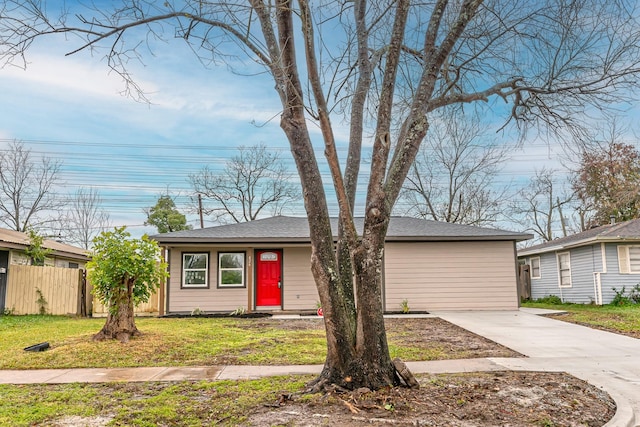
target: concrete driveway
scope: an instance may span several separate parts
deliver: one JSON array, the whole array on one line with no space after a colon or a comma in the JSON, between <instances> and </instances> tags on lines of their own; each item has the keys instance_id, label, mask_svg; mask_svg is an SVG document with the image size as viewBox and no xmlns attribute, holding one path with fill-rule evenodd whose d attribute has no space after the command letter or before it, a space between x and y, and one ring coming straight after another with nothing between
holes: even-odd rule
<instances>
[{"instance_id":1,"label":"concrete driveway","mask_svg":"<svg viewBox=\"0 0 640 427\"><path fill-rule=\"evenodd\" d=\"M449 322L508 347L527 356L522 359L490 358L491 361L508 369L518 370L559 371L567 372L606 390L620 404L616 416L607 426L640 426L640 340L612 333L606 332L537 315L535 311L524 308L518 311L500 311L438 312L434 314Z\"/></svg>"}]
</instances>

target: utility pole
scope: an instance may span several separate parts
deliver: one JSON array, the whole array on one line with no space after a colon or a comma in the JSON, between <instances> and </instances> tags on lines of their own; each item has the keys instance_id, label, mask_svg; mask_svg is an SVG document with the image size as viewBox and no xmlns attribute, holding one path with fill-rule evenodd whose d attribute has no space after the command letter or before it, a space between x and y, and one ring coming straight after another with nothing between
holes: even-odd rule
<instances>
[{"instance_id":1,"label":"utility pole","mask_svg":"<svg viewBox=\"0 0 640 427\"><path fill-rule=\"evenodd\" d=\"M203 216L202 199L201 194L198 194L198 203L199 209L198 207L200 222L201 229L204 228Z\"/></svg>"}]
</instances>

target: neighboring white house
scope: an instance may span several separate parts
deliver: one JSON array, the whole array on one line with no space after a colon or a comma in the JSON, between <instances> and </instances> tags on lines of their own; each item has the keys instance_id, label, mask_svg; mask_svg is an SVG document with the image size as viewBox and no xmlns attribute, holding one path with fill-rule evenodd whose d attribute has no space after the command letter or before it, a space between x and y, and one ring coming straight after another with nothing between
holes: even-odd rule
<instances>
[{"instance_id":1,"label":"neighboring white house","mask_svg":"<svg viewBox=\"0 0 640 427\"><path fill-rule=\"evenodd\" d=\"M559 296L564 302L606 304L610 302L615 295L613 288L620 290L624 287L629 289L640 283L640 219L605 225L569 236L519 250L518 259L529 266L531 281L531 299L536 299L551 295Z\"/></svg>"},{"instance_id":2,"label":"neighboring white house","mask_svg":"<svg viewBox=\"0 0 640 427\"><path fill-rule=\"evenodd\" d=\"M311 251L307 218L279 216L250 222L161 234L150 236L167 249L170 274L165 291L165 314L188 313L196 309L207 312L229 312L241 307L249 311L315 311L319 299L310 267ZM403 217L393 217L390 222L385 248L383 287L384 307L386 311L400 311L402 300L407 300L412 311L482 309L514 309L518 308L516 242L532 238L529 234ZM362 220L358 219L358 227L362 229ZM337 229L335 219L332 228Z\"/></svg>"}]
</instances>

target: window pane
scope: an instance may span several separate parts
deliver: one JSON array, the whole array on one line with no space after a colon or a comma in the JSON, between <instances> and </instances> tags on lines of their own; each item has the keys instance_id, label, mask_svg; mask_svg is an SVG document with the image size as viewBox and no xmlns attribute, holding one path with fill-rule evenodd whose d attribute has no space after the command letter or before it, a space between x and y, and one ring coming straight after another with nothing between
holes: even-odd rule
<instances>
[{"instance_id":1,"label":"window pane","mask_svg":"<svg viewBox=\"0 0 640 427\"><path fill-rule=\"evenodd\" d=\"M205 269L207 266L207 258L206 254L184 254L184 269Z\"/></svg>"},{"instance_id":2,"label":"window pane","mask_svg":"<svg viewBox=\"0 0 640 427\"><path fill-rule=\"evenodd\" d=\"M569 267L569 258L568 254L563 254L558 257L560 265L560 269L568 269Z\"/></svg>"},{"instance_id":3,"label":"window pane","mask_svg":"<svg viewBox=\"0 0 640 427\"><path fill-rule=\"evenodd\" d=\"M632 272L636 272L640 271L640 247L636 246L632 246L630 247L629 248L629 259L630 269Z\"/></svg>"},{"instance_id":4,"label":"window pane","mask_svg":"<svg viewBox=\"0 0 640 427\"><path fill-rule=\"evenodd\" d=\"M184 282L185 285L206 285L206 271L185 271Z\"/></svg>"},{"instance_id":5,"label":"window pane","mask_svg":"<svg viewBox=\"0 0 640 427\"><path fill-rule=\"evenodd\" d=\"M534 277L540 277L540 259L538 258L532 258L531 261L531 276Z\"/></svg>"},{"instance_id":6,"label":"window pane","mask_svg":"<svg viewBox=\"0 0 640 427\"><path fill-rule=\"evenodd\" d=\"M225 270L220 272L221 276L221 285L243 285L242 276L242 271L232 270Z\"/></svg>"},{"instance_id":7,"label":"window pane","mask_svg":"<svg viewBox=\"0 0 640 427\"><path fill-rule=\"evenodd\" d=\"M244 254L239 253L237 254L222 254L220 258L220 268L244 268Z\"/></svg>"}]
</instances>

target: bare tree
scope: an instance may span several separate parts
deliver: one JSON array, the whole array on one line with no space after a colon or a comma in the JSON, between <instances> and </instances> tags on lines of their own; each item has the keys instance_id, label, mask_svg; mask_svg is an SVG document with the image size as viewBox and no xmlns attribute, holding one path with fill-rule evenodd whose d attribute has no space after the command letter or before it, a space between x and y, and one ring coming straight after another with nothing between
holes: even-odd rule
<instances>
[{"instance_id":1,"label":"bare tree","mask_svg":"<svg viewBox=\"0 0 640 427\"><path fill-rule=\"evenodd\" d=\"M265 145L261 144L249 147L239 146L239 153L226 162L225 169L218 173L207 165L197 173L189 175L189 180L197 197L200 196L206 201L202 208L204 214L211 215L216 222L246 222L256 220L262 215L280 215L285 208L301 199L299 185L293 181L293 175L287 168L278 152L269 150ZM208 206L207 201L212 202Z\"/></svg>"},{"instance_id":2,"label":"bare tree","mask_svg":"<svg viewBox=\"0 0 640 427\"><path fill-rule=\"evenodd\" d=\"M487 225L496 221L501 215L502 209L500 205L506 196L507 187L499 187L496 182L497 175L503 163L507 158L507 147L498 145L484 136L478 118L465 118L461 112L450 111L432 124L431 131L427 136L406 179L400 201L405 208L407 214L433 220L471 225Z\"/></svg>"},{"instance_id":3,"label":"bare tree","mask_svg":"<svg viewBox=\"0 0 640 427\"><path fill-rule=\"evenodd\" d=\"M59 182L58 174L62 163L45 157L37 159L33 158L30 150L26 149L22 143L17 141L12 141L6 150L0 151L0 221L11 229L18 231L25 232L30 228L41 228L46 224L55 220L50 216L64 203L55 197L54 188Z\"/></svg>"},{"instance_id":4,"label":"bare tree","mask_svg":"<svg viewBox=\"0 0 640 427\"><path fill-rule=\"evenodd\" d=\"M428 129L430 113L447 106L495 99L504 100L509 109L496 108L496 113L505 113L505 126L514 123L522 130L538 125L551 130L579 132L582 115L587 107L600 108L634 98L640 69L640 38L635 1L567 0L476 0L413 2L407 0L355 1L253 0L246 2L162 2L123 0L117 10L85 10L53 20L36 0L6 0L0 8L0 56L7 62L21 62L35 38L52 34L73 34L85 38L70 53L107 45L106 56L109 66L133 84L127 65L153 37L178 36L206 63L225 60L229 55L262 65L272 78L282 109L280 124L288 140L302 186L312 245L311 267L325 315L327 356L322 373L312 385L316 389L330 383L351 389L360 387L379 388L399 382L390 357L384 325L381 289L385 240L392 209ZM320 128L326 161L339 205L338 249L336 253L322 174L316 158L310 125ZM368 133L373 147L362 230L356 230L353 208L362 146ZM347 116L350 125L348 157L344 163L339 160L333 122L341 111ZM150 38L139 40L143 28L148 30Z\"/></svg>"},{"instance_id":5,"label":"bare tree","mask_svg":"<svg viewBox=\"0 0 640 427\"><path fill-rule=\"evenodd\" d=\"M563 206L570 210L573 199L573 194L566 191L555 176L557 171L544 168L536 172L529 185L520 190L512 203L513 220L525 227L527 231L531 231L542 241L550 241L557 237L566 237L568 226L563 211ZM562 235L558 236L554 232L560 227Z\"/></svg>"},{"instance_id":6,"label":"bare tree","mask_svg":"<svg viewBox=\"0 0 640 427\"><path fill-rule=\"evenodd\" d=\"M65 234L65 239L71 243L86 249L90 248L93 240L96 236L110 227L109 220L109 214L101 208L102 200L98 190L94 188L87 188L81 187L75 192L74 197L69 200L69 207L63 223L63 230Z\"/></svg>"}]
</instances>

